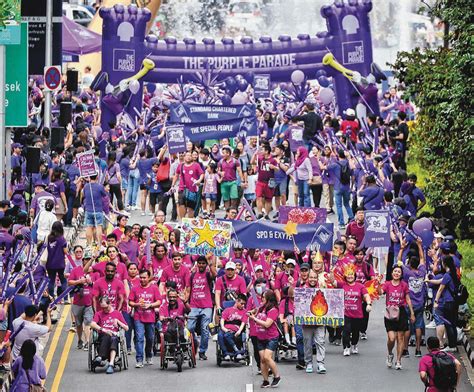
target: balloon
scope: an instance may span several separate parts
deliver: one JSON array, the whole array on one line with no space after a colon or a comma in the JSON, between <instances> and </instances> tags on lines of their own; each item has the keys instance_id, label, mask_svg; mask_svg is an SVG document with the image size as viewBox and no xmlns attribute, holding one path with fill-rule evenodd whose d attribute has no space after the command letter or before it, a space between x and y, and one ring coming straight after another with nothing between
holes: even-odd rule
<instances>
[{"instance_id":1,"label":"balloon","mask_svg":"<svg viewBox=\"0 0 474 392\"><path fill-rule=\"evenodd\" d=\"M147 90L150 94L154 94L154 93L156 90L157 85L154 83L148 83L146 84Z\"/></svg>"},{"instance_id":2,"label":"balloon","mask_svg":"<svg viewBox=\"0 0 474 392\"><path fill-rule=\"evenodd\" d=\"M247 94L244 93L239 91L239 92L236 93L232 99L231 103L234 105L241 105L246 103L247 101Z\"/></svg>"},{"instance_id":3,"label":"balloon","mask_svg":"<svg viewBox=\"0 0 474 392\"><path fill-rule=\"evenodd\" d=\"M325 88L329 86L330 82L328 78L327 77L323 75L323 76L318 77L318 79L317 79L320 86Z\"/></svg>"},{"instance_id":4,"label":"balloon","mask_svg":"<svg viewBox=\"0 0 474 392\"><path fill-rule=\"evenodd\" d=\"M319 93L319 97L322 103L323 102L325 104L329 104L333 101L335 94L333 90L329 88L322 88Z\"/></svg>"},{"instance_id":5,"label":"balloon","mask_svg":"<svg viewBox=\"0 0 474 392\"><path fill-rule=\"evenodd\" d=\"M226 94L225 95L221 97L222 104L225 106L231 105L232 97Z\"/></svg>"},{"instance_id":6,"label":"balloon","mask_svg":"<svg viewBox=\"0 0 474 392\"><path fill-rule=\"evenodd\" d=\"M434 234L432 230L430 228L429 230L425 229L423 230L422 230L420 234L418 234L421 239L422 239L422 243L423 247L429 247L432 243L434 239Z\"/></svg>"},{"instance_id":7,"label":"balloon","mask_svg":"<svg viewBox=\"0 0 474 392\"><path fill-rule=\"evenodd\" d=\"M234 77L237 83L241 80L245 79L244 78L241 74L238 74Z\"/></svg>"},{"instance_id":8,"label":"balloon","mask_svg":"<svg viewBox=\"0 0 474 392\"><path fill-rule=\"evenodd\" d=\"M280 83L279 86L281 90L287 90L288 86L288 84L286 83Z\"/></svg>"},{"instance_id":9,"label":"balloon","mask_svg":"<svg viewBox=\"0 0 474 392\"><path fill-rule=\"evenodd\" d=\"M423 231L423 230L432 231L433 227L432 221L428 218L424 217L416 220L413 224L413 232L418 235L420 236Z\"/></svg>"},{"instance_id":10,"label":"balloon","mask_svg":"<svg viewBox=\"0 0 474 392\"><path fill-rule=\"evenodd\" d=\"M236 85L236 80L234 78L229 76L229 77L225 79L226 87L229 88Z\"/></svg>"},{"instance_id":11,"label":"balloon","mask_svg":"<svg viewBox=\"0 0 474 392\"><path fill-rule=\"evenodd\" d=\"M137 94L140 89L140 82L137 80L133 80L129 83L129 87L128 87L132 94Z\"/></svg>"},{"instance_id":12,"label":"balloon","mask_svg":"<svg viewBox=\"0 0 474 392\"><path fill-rule=\"evenodd\" d=\"M299 85L304 82L305 78L305 75L303 71L299 70L296 70L292 72L291 76L291 80L295 85Z\"/></svg>"},{"instance_id":13,"label":"balloon","mask_svg":"<svg viewBox=\"0 0 474 392\"><path fill-rule=\"evenodd\" d=\"M326 76L327 75L326 71L322 70L318 70L315 75L316 79L317 79L322 76Z\"/></svg>"},{"instance_id":14,"label":"balloon","mask_svg":"<svg viewBox=\"0 0 474 392\"><path fill-rule=\"evenodd\" d=\"M253 84L254 80L254 73L252 72L248 72L244 75L244 79L250 84Z\"/></svg>"},{"instance_id":15,"label":"balloon","mask_svg":"<svg viewBox=\"0 0 474 392\"><path fill-rule=\"evenodd\" d=\"M225 89L225 93L230 96L232 97L235 93L237 90L238 86L236 85L231 85L233 86L229 86Z\"/></svg>"},{"instance_id":16,"label":"balloon","mask_svg":"<svg viewBox=\"0 0 474 392\"><path fill-rule=\"evenodd\" d=\"M246 80L242 78L242 79L238 81L238 89L242 92L246 91L249 84Z\"/></svg>"}]
</instances>

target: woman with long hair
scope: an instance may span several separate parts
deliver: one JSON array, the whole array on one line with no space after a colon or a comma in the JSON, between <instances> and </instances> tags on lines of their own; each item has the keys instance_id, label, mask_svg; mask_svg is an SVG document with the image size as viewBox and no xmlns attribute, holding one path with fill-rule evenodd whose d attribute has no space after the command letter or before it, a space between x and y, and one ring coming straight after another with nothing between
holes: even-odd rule
<instances>
[{"instance_id":1,"label":"woman with long hair","mask_svg":"<svg viewBox=\"0 0 474 392\"><path fill-rule=\"evenodd\" d=\"M260 358L260 366L263 378L262 388L273 387L277 387L281 380L279 370L273 358L274 351L278 348L278 341L280 333L277 324L279 316L278 302L274 290L268 290L263 294L262 303L260 307L250 313L249 318L256 323L257 335L257 342ZM273 379L271 385L268 379L269 373L270 369L273 375Z\"/></svg>"},{"instance_id":2,"label":"woman with long hair","mask_svg":"<svg viewBox=\"0 0 474 392\"><path fill-rule=\"evenodd\" d=\"M44 361L40 356L36 355L36 346L33 340L27 339L21 347L20 356L15 361L12 366L12 371L14 379L10 389L11 392L30 392L30 386L41 386L42 380L46 380L46 369Z\"/></svg>"},{"instance_id":3,"label":"woman with long hair","mask_svg":"<svg viewBox=\"0 0 474 392\"><path fill-rule=\"evenodd\" d=\"M66 289L67 281L64 275L65 265L65 257L68 251L68 246L64 236L63 224L58 220L57 222L53 223L50 233L46 239L48 256L47 256L46 269L49 277L48 292L53 296L56 280L56 276L59 276L61 284L60 290L58 287L58 295Z\"/></svg>"},{"instance_id":4,"label":"woman with long hair","mask_svg":"<svg viewBox=\"0 0 474 392\"><path fill-rule=\"evenodd\" d=\"M68 211L67 204L65 185L62 176L63 171L57 166L53 171L51 176L51 180L49 186L50 192L57 200L55 209L57 220L61 221L63 217Z\"/></svg>"}]
</instances>

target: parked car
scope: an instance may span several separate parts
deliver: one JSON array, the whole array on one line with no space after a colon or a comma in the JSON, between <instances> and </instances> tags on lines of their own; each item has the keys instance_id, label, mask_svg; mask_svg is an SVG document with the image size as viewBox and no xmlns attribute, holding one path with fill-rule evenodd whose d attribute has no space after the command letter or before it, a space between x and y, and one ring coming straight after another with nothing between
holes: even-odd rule
<instances>
[{"instance_id":1,"label":"parked car","mask_svg":"<svg viewBox=\"0 0 474 392\"><path fill-rule=\"evenodd\" d=\"M83 26L87 27L92 20L94 15L85 7L86 6L64 3L63 4L63 15L77 23Z\"/></svg>"},{"instance_id":2,"label":"parked car","mask_svg":"<svg viewBox=\"0 0 474 392\"><path fill-rule=\"evenodd\" d=\"M229 4L228 11L225 21L225 25L226 33L231 36L240 35L254 35L260 31L264 20L262 14L262 4L260 1L252 0L245 1L231 0Z\"/></svg>"}]
</instances>

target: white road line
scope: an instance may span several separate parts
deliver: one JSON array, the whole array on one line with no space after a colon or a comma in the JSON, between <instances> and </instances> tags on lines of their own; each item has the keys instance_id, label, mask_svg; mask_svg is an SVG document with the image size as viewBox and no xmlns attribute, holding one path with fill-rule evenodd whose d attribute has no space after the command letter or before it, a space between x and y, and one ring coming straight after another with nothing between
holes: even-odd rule
<instances>
[{"instance_id":1,"label":"white road line","mask_svg":"<svg viewBox=\"0 0 474 392\"><path fill-rule=\"evenodd\" d=\"M253 392L253 384L246 384L246 392Z\"/></svg>"}]
</instances>

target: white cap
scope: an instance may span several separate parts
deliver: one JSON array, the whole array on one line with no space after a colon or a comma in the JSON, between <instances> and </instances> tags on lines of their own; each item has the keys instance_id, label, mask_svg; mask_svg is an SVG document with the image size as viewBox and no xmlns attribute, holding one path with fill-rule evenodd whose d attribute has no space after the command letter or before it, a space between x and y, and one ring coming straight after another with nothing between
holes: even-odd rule
<instances>
[{"instance_id":1,"label":"white cap","mask_svg":"<svg viewBox=\"0 0 474 392\"><path fill-rule=\"evenodd\" d=\"M350 108L348 108L345 112L346 115L349 116L355 116L355 112L354 109Z\"/></svg>"},{"instance_id":2,"label":"white cap","mask_svg":"<svg viewBox=\"0 0 474 392\"><path fill-rule=\"evenodd\" d=\"M434 234L434 238L438 238L443 239L445 238L444 235L439 232L438 232Z\"/></svg>"},{"instance_id":3,"label":"white cap","mask_svg":"<svg viewBox=\"0 0 474 392\"><path fill-rule=\"evenodd\" d=\"M236 267L236 264L234 262L230 261L225 264L225 269L234 269L235 271Z\"/></svg>"},{"instance_id":4,"label":"white cap","mask_svg":"<svg viewBox=\"0 0 474 392\"><path fill-rule=\"evenodd\" d=\"M262 265L258 265L256 266L255 266L254 270L257 271L261 270L262 272L263 270L263 269Z\"/></svg>"},{"instance_id":5,"label":"white cap","mask_svg":"<svg viewBox=\"0 0 474 392\"><path fill-rule=\"evenodd\" d=\"M290 258L291 259L286 260L286 264L294 264L292 265L296 266L296 262L295 260Z\"/></svg>"}]
</instances>

